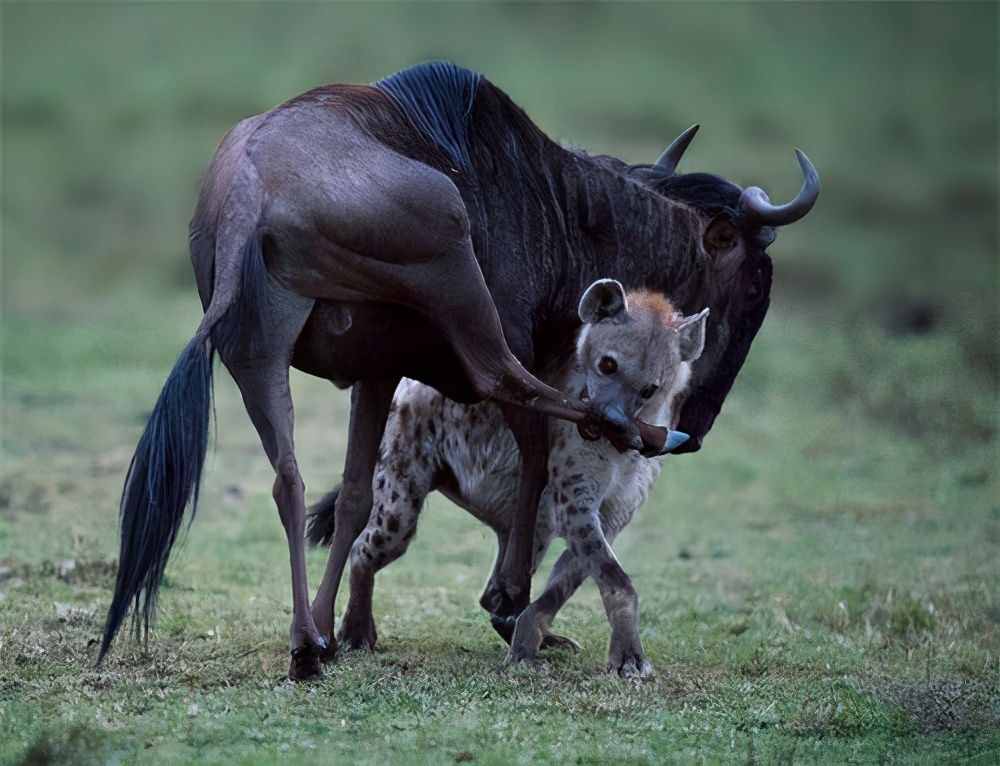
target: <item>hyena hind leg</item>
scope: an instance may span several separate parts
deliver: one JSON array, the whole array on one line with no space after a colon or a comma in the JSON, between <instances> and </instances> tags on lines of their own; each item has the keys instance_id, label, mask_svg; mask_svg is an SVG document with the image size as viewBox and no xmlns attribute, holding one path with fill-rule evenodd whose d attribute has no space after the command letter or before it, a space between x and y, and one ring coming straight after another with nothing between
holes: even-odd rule
<instances>
[{"instance_id":1,"label":"hyena hind leg","mask_svg":"<svg viewBox=\"0 0 1000 766\"><path fill-rule=\"evenodd\" d=\"M407 474L387 467L376 471L373 508L367 526L357 538L351 550L350 569L350 598L336 639L346 649L373 649L377 639L372 607L375 574L404 554L416 532L418 518L426 496L431 488L431 475L415 476L419 471L413 470Z\"/></svg>"}]
</instances>

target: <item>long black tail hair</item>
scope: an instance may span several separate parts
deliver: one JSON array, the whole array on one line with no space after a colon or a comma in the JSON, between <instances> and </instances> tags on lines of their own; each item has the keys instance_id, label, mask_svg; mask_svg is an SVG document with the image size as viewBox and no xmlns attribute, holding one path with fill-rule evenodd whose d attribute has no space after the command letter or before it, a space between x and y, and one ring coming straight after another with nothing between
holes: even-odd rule
<instances>
[{"instance_id":1,"label":"long black tail hair","mask_svg":"<svg viewBox=\"0 0 1000 766\"><path fill-rule=\"evenodd\" d=\"M108 611L97 663L104 659L130 608L134 605L132 635L146 637L155 614L158 590L171 550L181 528L185 509L190 506L192 520L197 506L200 481L207 450L213 386L213 364L216 350L244 340L243 336L254 331L247 326L254 303L263 297L267 288L267 274L262 251L262 233L256 231L236 254L240 258L238 276L229 283L217 281L211 300L197 332L180 355L164 385L133 456L126 478L120 505L120 550L114 594Z\"/></svg>"}]
</instances>

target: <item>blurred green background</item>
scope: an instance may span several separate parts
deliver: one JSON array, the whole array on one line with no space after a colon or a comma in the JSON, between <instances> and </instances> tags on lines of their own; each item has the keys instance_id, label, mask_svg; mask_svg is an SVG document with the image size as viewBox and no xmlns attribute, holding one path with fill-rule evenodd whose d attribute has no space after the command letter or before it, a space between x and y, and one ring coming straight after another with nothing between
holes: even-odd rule
<instances>
[{"instance_id":1,"label":"blurred green background","mask_svg":"<svg viewBox=\"0 0 1000 766\"><path fill-rule=\"evenodd\" d=\"M975 754L997 746L984 721L997 722L1000 520L998 492L998 139L997 4L230 4L2 4L2 473L0 496L0 664L17 670L0 687L0 759L32 752L140 751L182 760L197 751L218 761L319 758L287 732L303 725L332 752L404 715L418 722L371 751L371 758L437 759L470 751L482 763L523 757L650 760L807 752L827 758ZM554 676L497 681L491 698L465 698L470 677L489 677L501 653L474 604L493 546L486 531L437 500L411 556L381 577L377 614L386 655L341 662L319 688L324 700L299 720L306 692L279 692L288 589L284 539L269 497L270 471L227 375L218 375L219 439L207 471L204 511L170 570L152 659L122 642L109 670L90 671L88 641L98 632L116 552L115 507L129 455L173 359L197 325L200 309L185 248L198 179L222 134L238 120L324 82L370 82L412 63L440 56L480 71L505 90L555 139L646 163L688 124L703 126L680 169L707 171L789 198L801 182L791 148L801 146L820 170L824 192L810 217L778 235L771 313L702 454L674 461L642 518L617 546L643 597L644 642L660 672L659 681L632 693L610 681L594 682L606 636L599 600L591 589L567 613L568 631L588 640L584 656L556 660ZM343 460L345 397L321 382L295 376L298 452L312 498L334 483ZM941 684L957 684L967 703L954 725L935 716ZM250 743L190 713L192 704L260 731ZM392 671L402 654L443 684L439 695ZM539 705L570 690L529 730L517 705ZM373 674L387 674L383 694L358 692ZM254 717L261 708L278 711L268 725ZM309 559L314 579L323 565L318 552ZM163 696L149 703L154 675ZM684 695L690 677L704 694Z\"/></svg>"}]
</instances>

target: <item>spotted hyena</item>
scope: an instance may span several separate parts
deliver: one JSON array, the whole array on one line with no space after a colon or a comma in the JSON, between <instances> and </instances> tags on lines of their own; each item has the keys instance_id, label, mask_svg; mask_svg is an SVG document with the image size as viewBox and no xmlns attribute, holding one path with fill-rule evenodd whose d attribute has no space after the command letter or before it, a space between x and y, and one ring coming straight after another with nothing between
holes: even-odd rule
<instances>
[{"instance_id":1,"label":"spotted hyena","mask_svg":"<svg viewBox=\"0 0 1000 766\"><path fill-rule=\"evenodd\" d=\"M497 532L500 549L493 575L503 558L505 542L517 500L520 455L496 404L460 405L445 398L431 387L405 379L396 391L373 481L374 505L367 525L351 551L350 599L338 639L349 648L372 647L377 637L371 610L374 573L402 555L413 536L426 494L438 489ZM643 653L638 630L638 596L610 545L644 502L661 469L663 457L645 458L632 451L620 453L606 440L586 441L570 423L550 421L549 481L539 503L534 568L541 561L553 537L563 537L568 546L556 562L543 593L515 621L509 660L532 659L542 645L576 645L570 640L548 633L556 613L588 576L595 578L611 625L609 668L625 675L647 676L652 670ZM578 306L582 322L573 359L548 379L556 387L606 408L619 409L622 417L637 415L651 424L675 426L693 362L702 354L708 309L687 318L675 310L663 294L645 291L626 293L618 281L601 280L588 287ZM311 522L310 537L317 543L332 534L333 502L323 501ZM671 430L672 448L687 437Z\"/></svg>"}]
</instances>

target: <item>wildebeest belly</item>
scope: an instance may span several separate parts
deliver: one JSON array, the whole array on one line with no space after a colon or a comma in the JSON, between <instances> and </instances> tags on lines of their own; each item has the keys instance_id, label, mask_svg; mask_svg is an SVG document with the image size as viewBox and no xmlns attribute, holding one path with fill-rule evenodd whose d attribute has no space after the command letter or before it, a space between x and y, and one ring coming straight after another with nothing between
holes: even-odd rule
<instances>
[{"instance_id":1,"label":"wildebeest belly","mask_svg":"<svg viewBox=\"0 0 1000 766\"><path fill-rule=\"evenodd\" d=\"M388 304L317 302L295 345L292 365L301 371L333 381L338 387L345 388L358 381L400 377L408 377L430 385L456 401L473 402L478 400L461 363L439 328L412 309Z\"/></svg>"}]
</instances>

